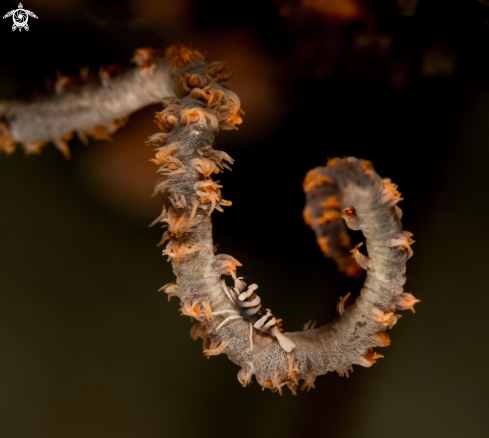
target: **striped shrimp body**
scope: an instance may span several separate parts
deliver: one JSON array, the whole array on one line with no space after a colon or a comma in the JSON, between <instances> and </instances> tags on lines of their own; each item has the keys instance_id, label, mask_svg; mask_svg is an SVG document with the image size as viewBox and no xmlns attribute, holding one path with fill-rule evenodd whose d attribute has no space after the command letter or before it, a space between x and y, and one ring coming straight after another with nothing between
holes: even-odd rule
<instances>
[{"instance_id":1,"label":"striped shrimp body","mask_svg":"<svg viewBox=\"0 0 489 438\"><path fill-rule=\"evenodd\" d=\"M254 292L258 287L255 283L247 287L246 283L232 273L235 284L235 288L228 288L224 280L222 281L223 289L228 297L237 307L239 311L226 310L218 312L214 312L214 314L227 313L231 313L236 314L226 318L217 328L217 330L223 326L228 321L232 319L243 318L247 319L250 323L250 347L253 351L253 341L252 336L253 332L253 328L269 334L277 339L280 345L286 352L290 352L295 347L294 343L280 332L276 319L272 314L270 309L264 309L261 304L261 298Z\"/></svg>"}]
</instances>

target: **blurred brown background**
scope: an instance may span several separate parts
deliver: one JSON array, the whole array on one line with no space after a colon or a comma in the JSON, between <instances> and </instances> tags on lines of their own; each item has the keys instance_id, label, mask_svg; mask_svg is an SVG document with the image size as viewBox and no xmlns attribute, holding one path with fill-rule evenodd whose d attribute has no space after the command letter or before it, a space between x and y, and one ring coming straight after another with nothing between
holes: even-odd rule
<instances>
[{"instance_id":1,"label":"blurred brown background","mask_svg":"<svg viewBox=\"0 0 489 438\"><path fill-rule=\"evenodd\" d=\"M330 323L340 294L360 292L361 283L343 278L330 261L323 258L301 216L304 199L300 185L307 170L335 156L355 156L371 160L379 174L396 182L403 194L404 227L415 236L414 256L409 262L406 289L422 300L415 315L407 312L390 333L392 346L378 351L386 356L369 370L358 366L348 380L332 373L317 378L315 390L295 396L264 393L256 383L243 389L236 378L238 368L223 356L206 360L200 343L189 339L189 318L180 318L176 301L169 303L156 289L175 278L157 245L161 231L146 228L160 210L161 201L149 198L156 176L144 139L157 130L152 121L157 106L140 111L110 142L98 142L86 147L72 140L72 158L69 162L51 145L40 156L24 157L21 151L0 158L0 437L11 438L134 438L210 436L327 437L489 437L487 308L489 304L487 287L489 119L489 10L484 1L371 0L223 1L94 1L26 0L23 6L40 17L29 19L30 32L11 32L11 18L0 21L1 42L0 98L44 87L46 77L75 73L86 64L94 70L107 63L126 65L138 46L167 46L178 41L191 42L208 51L210 60L227 59L237 75L231 80L247 114L238 132L222 132L217 145L237 160L232 170L221 177L224 198L233 200L233 206L213 216L219 252L231 254L244 264L238 273L259 284L262 301L284 320L285 331L300 330L309 319ZM0 16L17 7L17 1L1 1Z\"/></svg>"}]
</instances>

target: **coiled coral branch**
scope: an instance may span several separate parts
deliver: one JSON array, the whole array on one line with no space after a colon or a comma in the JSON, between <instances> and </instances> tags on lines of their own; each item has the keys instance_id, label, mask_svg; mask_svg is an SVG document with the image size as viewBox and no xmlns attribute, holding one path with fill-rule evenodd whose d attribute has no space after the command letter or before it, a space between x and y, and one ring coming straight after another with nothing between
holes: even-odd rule
<instances>
[{"instance_id":1,"label":"coiled coral branch","mask_svg":"<svg viewBox=\"0 0 489 438\"><path fill-rule=\"evenodd\" d=\"M412 307L418 300L403 291L406 262L411 255L411 233L403 231L400 220L401 210L395 205L401 198L391 181L379 177L370 162L353 158L331 159L326 167L314 169L307 176L304 185L308 197L305 218L313 227L326 225L343 217L348 227L361 230L366 238L367 256L360 253L357 246L352 250L354 262L350 262L344 254L349 242L341 227L320 228L318 240L339 248L336 258L347 272L362 268L367 270L367 277L359 298L349 307L345 296L338 305L339 317L330 324L319 328L284 334L296 346L288 353L281 347L277 337L254 328L238 311L221 276L232 275L242 292L246 285L234 275L240 263L229 255L214 254L210 214L231 202L222 200L220 186L210 178L213 174L223 170L225 161L234 162L227 154L212 147L219 129L231 129L240 122L240 102L235 94L218 83L226 78L224 64L215 63L208 65L200 57L180 64L173 72L179 77L178 89L181 95L166 102L166 109L156 116L164 133L154 135L157 156L170 153L184 171L167 175L156 185L155 193L168 192L171 206L158 220L168 225L169 248L163 252L171 257L176 281L162 288L171 296L178 296L182 304L181 311L199 321L191 330L192 338L202 337L204 344L204 353L207 357L223 353L242 367L237 377L245 387L254 373L261 386L281 392L286 384L295 395L300 379L304 380L304 387L313 388L315 376L336 370L342 375L347 375L353 364L369 367L381 356L371 348L389 345L390 341L385 331L397 322L397 311ZM188 223L185 230L178 224ZM255 284L250 290L249 295L257 288Z\"/></svg>"},{"instance_id":2,"label":"coiled coral branch","mask_svg":"<svg viewBox=\"0 0 489 438\"><path fill-rule=\"evenodd\" d=\"M9 152L20 142L27 152L37 152L44 142L52 141L67 155L66 141L73 131L94 136L110 133L119 126L117 121L144 105L163 100L164 110L156 114L156 121L161 131L149 137L147 143L155 148L155 159L161 178L156 184L153 195L167 194L170 204L152 224L162 224L167 228L158 246L168 242L163 252L171 262L177 280L159 289L181 300L181 313L199 320L191 330L192 339L203 338L206 357L223 353L241 367L237 377L244 386L250 383L253 373L261 386L281 392L286 384L295 395L300 379L304 380L303 389L314 387L315 376L336 370L346 377L354 364L370 367L381 355L372 351L374 347L386 347L390 342L386 330L393 327L399 317L398 310L412 309L418 300L404 291L406 262L412 255L412 234L401 229L401 211L396 205L401 199L396 186L387 179L382 180L368 161L351 158L329 160L327 166L314 169L305 177L304 186L307 197L304 219L315 230L321 250L333 257L347 274L356 275L361 268L367 271L366 280L359 297L353 304L348 301L349 294L342 297L337 307L339 316L331 323L317 329L306 325L303 332L280 333L280 320L274 317L269 309L262 309L256 293L257 285L248 286L236 276L236 268L242 265L230 255L215 254L212 236L211 214L232 203L222 198L221 185L211 177L227 169L234 162L227 153L212 149L220 129L235 129L241 122L240 99L228 87L227 79L232 75L224 62L207 63L199 51L179 45L169 48L163 58L150 49L137 50L134 60L138 66L111 81L107 78L100 84L86 84L73 90L30 102L13 100L0 102L0 137L2 149ZM368 255L361 254L358 244L352 251L341 217L349 228L363 231ZM232 276L234 288L226 285L223 276Z\"/></svg>"}]
</instances>

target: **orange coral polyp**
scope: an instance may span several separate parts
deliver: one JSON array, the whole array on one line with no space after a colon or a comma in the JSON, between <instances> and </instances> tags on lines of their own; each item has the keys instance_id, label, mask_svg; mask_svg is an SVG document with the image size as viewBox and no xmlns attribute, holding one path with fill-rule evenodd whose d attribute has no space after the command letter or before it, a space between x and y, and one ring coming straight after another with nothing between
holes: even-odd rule
<instances>
[{"instance_id":1,"label":"orange coral polyp","mask_svg":"<svg viewBox=\"0 0 489 438\"><path fill-rule=\"evenodd\" d=\"M320 176L318 169L314 169L311 171L309 171L303 183L303 189L306 194L311 192L317 187L319 187L325 184L334 184L330 178Z\"/></svg>"},{"instance_id":2,"label":"orange coral polyp","mask_svg":"<svg viewBox=\"0 0 489 438\"><path fill-rule=\"evenodd\" d=\"M375 335L375 346L382 347L387 347L391 343L389 335L384 331L380 332Z\"/></svg>"},{"instance_id":3,"label":"orange coral polyp","mask_svg":"<svg viewBox=\"0 0 489 438\"><path fill-rule=\"evenodd\" d=\"M311 227L312 227L312 213L310 209L306 207L303 211L303 219L306 224Z\"/></svg>"},{"instance_id":4,"label":"orange coral polyp","mask_svg":"<svg viewBox=\"0 0 489 438\"><path fill-rule=\"evenodd\" d=\"M162 254L168 256L168 260L174 258L177 264L180 264L181 258L182 258L195 252L200 248L196 245L192 246L188 246L184 243L180 244L174 241L170 241L166 248L164 249Z\"/></svg>"},{"instance_id":5,"label":"orange coral polyp","mask_svg":"<svg viewBox=\"0 0 489 438\"><path fill-rule=\"evenodd\" d=\"M206 178L210 177L213 173L217 174L221 171L217 166L215 162L212 160L205 158L198 158L193 160L194 166L194 168Z\"/></svg>"},{"instance_id":6,"label":"orange coral polyp","mask_svg":"<svg viewBox=\"0 0 489 438\"><path fill-rule=\"evenodd\" d=\"M195 299L191 302L187 301L183 301L181 304L180 310L182 314L182 316L184 315L188 316L192 318L198 319L200 312L201 308L201 304L198 299Z\"/></svg>"},{"instance_id":7,"label":"orange coral polyp","mask_svg":"<svg viewBox=\"0 0 489 438\"><path fill-rule=\"evenodd\" d=\"M190 333L191 338L195 341L199 338L204 338L205 335L208 329L208 325L202 322L198 322L192 326Z\"/></svg>"},{"instance_id":8,"label":"orange coral polyp","mask_svg":"<svg viewBox=\"0 0 489 438\"><path fill-rule=\"evenodd\" d=\"M341 208L341 204L340 204L336 195L332 195L325 200L325 201L320 204L321 207L325 209L329 209L340 210Z\"/></svg>"},{"instance_id":9,"label":"orange coral polyp","mask_svg":"<svg viewBox=\"0 0 489 438\"><path fill-rule=\"evenodd\" d=\"M175 151L177 151L179 143L173 143L168 145L157 149L156 150L155 158L148 160L152 162L153 162L158 165L160 165L163 163L168 161Z\"/></svg>"},{"instance_id":10,"label":"orange coral polyp","mask_svg":"<svg viewBox=\"0 0 489 438\"><path fill-rule=\"evenodd\" d=\"M329 255L330 251L330 238L327 236L322 236L318 238L317 239L316 241L320 248L324 255Z\"/></svg>"},{"instance_id":11,"label":"orange coral polyp","mask_svg":"<svg viewBox=\"0 0 489 438\"><path fill-rule=\"evenodd\" d=\"M149 47L145 47L141 48L137 48L135 52L131 61L132 62L141 67L149 67L153 65L156 57L161 57L161 53L157 50L153 48Z\"/></svg>"},{"instance_id":12,"label":"orange coral polyp","mask_svg":"<svg viewBox=\"0 0 489 438\"><path fill-rule=\"evenodd\" d=\"M320 218L317 219L316 222L318 225L322 225L330 223L341 219L341 216L339 212L333 211L325 211Z\"/></svg>"},{"instance_id":13,"label":"orange coral polyp","mask_svg":"<svg viewBox=\"0 0 489 438\"><path fill-rule=\"evenodd\" d=\"M387 203L390 205L394 205L403 200L400 193L397 189L398 185L392 183L389 178L382 179L383 189L381 203Z\"/></svg>"},{"instance_id":14,"label":"orange coral polyp","mask_svg":"<svg viewBox=\"0 0 489 438\"><path fill-rule=\"evenodd\" d=\"M165 57L172 59L171 63L171 67L173 70L177 70L193 62L205 62L205 57L199 50L190 48L183 45L184 44L179 43L168 48L165 53Z\"/></svg>"},{"instance_id":15,"label":"orange coral polyp","mask_svg":"<svg viewBox=\"0 0 489 438\"><path fill-rule=\"evenodd\" d=\"M230 340L226 340L228 341L212 341L212 342L209 348L204 350L204 355L208 358L210 358L210 356L217 355L221 354L226 348L230 342Z\"/></svg>"},{"instance_id":16,"label":"orange coral polyp","mask_svg":"<svg viewBox=\"0 0 489 438\"><path fill-rule=\"evenodd\" d=\"M186 217L181 213L177 212L174 208L170 208L168 215L166 219L164 219L168 224L170 228L171 235L177 237L181 235L189 229L200 222L202 220L195 217L195 210L191 213L190 217Z\"/></svg>"},{"instance_id":17,"label":"orange coral polyp","mask_svg":"<svg viewBox=\"0 0 489 438\"><path fill-rule=\"evenodd\" d=\"M415 298L412 294L403 292L396 302L396 306L397 310L405 310L410 309L414 314L415 312L414 305L420 302L421 300Z\"/></svg>"},{"instance_id":18,"label":"orange coral polyp","mask_svg":"<svg viewBox=\"0 0 489 438\"><path fill-rule=\"evenodd\" d=\"M219 189L223 187L212 180L204 180L196 183L194 187L196 195L200 198L200 202L203 204L211 204L211 207L209 211L209 216L215 208L216 209L222 212L223 211L220 207L221 205L225 206L229 206L231 205L230 201L222 200L221 193Z\"/></svg>"}]
</instances>

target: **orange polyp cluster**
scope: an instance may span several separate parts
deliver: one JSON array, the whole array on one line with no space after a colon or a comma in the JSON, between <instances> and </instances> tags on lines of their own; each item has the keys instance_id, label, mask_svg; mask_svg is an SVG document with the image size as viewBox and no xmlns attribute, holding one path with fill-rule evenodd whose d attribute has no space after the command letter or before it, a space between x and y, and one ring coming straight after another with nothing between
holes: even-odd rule
<instances>
[{"instance_id":1,"label":"orange polyp cluster","mask_svg":"<svg viewBox=\"0 0 489 438\"><path fill-rule=\"evenodd\" d=\"M169 199L173 207L177 209L182 209L189 206L184 195L182 194L180 199L177 194L176 193L172 195L169 195L168 199ZM198 209L198 205L194 205L197 204L195 198L192 202L194 208L191 213L192 218L195 214L194 210Z\"/></svg>"},{"instance_id":2,"label":"orange polyp cluster","mask_svg":"<svg viewBox=\"0 0 489 438\"><path fill-rule=\"evenodd\" d=\"M106 66L105 67L101 66L98 71L98 77L102 83L102 84L107 85L110 81L113 78L120 74L120 68L114 64L110 64ZM87 78L89 76L88 71L88 66L87 69L87 73L83 72L81 72L81 76L83 79L86 74ZM88 79L84 80L88 82Z\"/></svg>"},{"instance_id":3,"label":"orange polyp cluster","mask_svg":"<svg viewBox=\"0 0 489 438\"><path fill-rule=\"evenodd\" d=\"M376 321L386 326L390 324L391 319L394 314L394 312L384 312L378 309L374 308L374 312L373 316Z\"/></svg>"},{"instance_id":4,"label":"orange polyp cluster","mask_svg":"<svg viewBox=\"0 0 489 438\"><path fill-rule=\"evenodd\" d=\"M244 388L245 387L251 383L252 375L253 375L252 370L248 368L242 367L238 373L238 379Z\"/></svg>"},{"instance_id":5,"label":"orange polyp cluster","mask_svg":"<svg viewBox=\"0 0 489 438\"><path fill-rule=\"evenodd\" d=\"M178 108L173 105L166 108L162 112L157 112L155 118L155 122L158 126L163 132L170 132L173 128L179 121L178 114Z\"/></svg>"},{"instance_id":6,"label":"orange polyp cluster","mask_svg":"<svg viewBox=\"0 0 489 438\"><path fill-rule=\"evenodd\" d=\"M349 277L354 278L358 278L360 275L361 270L355 260L350 259L346 258L339 258L337 262L339 271L342 272Z\"/></svg>"},{"instance_id":7,"label":"orange polyp cluster","mask_svg":"<svg viewBox=\"0 0 489 438\"><path fill-rule=\"evenodd\" d=\"M347 306L346 307L346 303L348 299L351 294L351 292L349 292L343 297L340 296L340 300L337 304L336 309L338 315L341 316L342 316Z\"/></svg>"},{"instance_id":8,"label":"orange polyp cluster","mask_svg":"<svg viewBox=\"0 0 489 438\"><path fill-rule=\"evenodd\" d=\"M339 210L341 209L341 205L338 199L335 195L331 195L324 201L319 205L324 209Z\"/></svg>"},{"instance_id":9,"label":"orange polyp cluster","mask_svg":"<svg viewBox=\"0 0 489 438\"><path fill-rule=\"evenodd\" d=\"M209 178L214 172L214 174L218 174L221 170L219 169L214 161L206 158L197 158L193 160L194 167L198 172L204 176L204 178Z\"/></svg>"},{"instance_id":10,"label":"orange polyp cluster","mask_svg":"<svg viewBox=\"0 0 489 438\"><path fill-rule=\"evenodd\" d=\"M284 379L285 376L281 376L280 372L277 370L273 370L271 378L264 381L259 382L262 386L262 390L269 389L272 393L279 392L280 395L282 395L282 387L286 385L290 388L294 395L296 395L295 388L296 390L297 386L294 381L290 381L288 377Z\"/></svg>"},{"instance_id":11,"label":"orange polyp cluster","mask_svg":"<svg viewBox=\"0 0 489 438\"><path fill-rule=\"evenodd\" d=\"M348 163L347 159L346 158L344 159L336 157L337 158L328 158L325 168L329 168L342 165L344 162L347 163Z\"/></svg>"},{"instance_id":12,"label":"orange polyp cluster","mask_svg":"<svg viewBox=\"0 0 489 438\"><path fill-rule=\"evenodd\" d=\"M54 92L55 94L60 95L71 88L78 88L87 83L97 81L97 76L95 73L91 72L88 66L79 69L79 76L69 75L62 75L59 69L56 73L56 78L54 81L46 77L46 92L50 93ZM98 79L104 84L108 83L110 79L120 73L120 68L113 64L111 64L104 67L100 66L98 74Z\"/></svg>"},{"instance_id":13,"label":"orange polyp cluster","mask_svg":"<svg viewBox=\"0 0 489 438\"><path fill-rule=\"evenodd\" d=\"M180 160L174 157L169 156L166 161L156 172L167 177L175 175L186 172L186 168Z\"/></svg>"},{"instance_id":14,"label":"orange polyp cluster","mask_svg":"<svg viewBox=\"0 0 489 438\"><path fill-rule=\"evenodd\" d=\"M164 176L156 183L153 195L163 194L169 190L169 199L171 206L168 211L164 208L162 213L153 223L161 222L168 224L168 229L163 235L159 245L171 240L162 253L178 265L189 255L194 254L199 257L198 252L202 246L195 239L191 229L201 223L205 217L197 210L206 210L209 216L214 210L223 211L222 207L231 205L230 201L222 200L219 181L212 181L211 176L230 168L225 162L233 163L232 157L222 151L216 151L209 145L201 145L192 150L186 143L186 136L199 140L201 133L205 132L215 134L221 129L228 129L241 122L236 115L240 113L239 100L234 93L225 91L219 88L219 82L227 78L223 71L215 65L207 73L201 52L178 45L167 50L167 56L173 56L172 65L174 76L178 78L177 88L182 96L166 98L163 103L165 107L162 111L156 113L155 121L163 132L152 135L146 143L156 147L155 158L149 160L160 166L158 172ZM235 272L240 263L232 257L217 255L214 262L215 269L225 275ZM212 311L208 302L188 304L182 309L182 313L212 319ZM134 60L143 66L145 62L151 62L151 53L143 50L137 53ZM221 347L214 345L208 348L207 356L217 354L222 351ZM179 133L177 142L171 142L176 128ZM195 99L206 101L206 107ZM170 293L174 289L169 287Z\"/></svg>"},{"instance_id":15,"label":"orange polyp cluster","mask_svg":"<svg viewBox=\"0 0 489 438\"><path fill-rule=\"evenodd\" d=\"M396 302L396 309L399 310L405 310L410 309L414 314L415 312L414 305L421 301L421 300L415 298L412 294L403 292Z\"/></svg>"},{"instance_id":16,"label":"orange polyp cluster","mask_svg":"<svg viewBox=\"0 0 489 438\"><path fill-rule=\"evenodd\" d=\"M145 143L151 146L157 146L158 148L166 144L167 139L169 134L167 133L159 132L152 135L148 138Z\"/></svg>"},{"instance_id":17,"label":"orange polyp cluster","mask_svg":"<svg viewBox=\"0 0 489 438\"><path fill-rule=\"evenodd\" d=\"M344 368L336 370L340 377L344 377L349 378L349 372L353 372L353 366L351 365L349 365Z\"/></svg>"},{"instance_id":18,"label":"orange polyp cluster","mask_svg":"<svg viewBox=\"0 0 489 438\"><path fill-rule=\"evenodd\" d=\"M297 390L299 383L299 377L300 373L299 364L294 358L293 355L289 355L288 360L287 385L291 391L293 395L297 395Z\"/></svg>"},{"instance_id":19,"label":"orange polyp cluster","mask_svg":"<svg viewBox=\"0 0 489 438\"><path fill-rule=\"evenodd\" d=\"M213 265L213 269L220 275L231 275L231 271L235 275L237 266L242 266L242 264L232 256L225 254L219 254L215 256Z\"/></svg>"},{"instance_id":20,"label":"orange polyp cluster","mask_svg":"<svg viewBox=\"0 0 489 438\"><path fill-rule=\"evenodd\" d=\"M201 305L199 301L200 300L194 299L192 302L184 301L181 302L180 310L181 314L181 316L185 315L190 317L192 321L192 318L198 319L200 313Z\"/></svg>"},{"instance_id":21,"label":"orange polyp cluster","mask_svg":"<svg viewBox=\"0 0 489 438\"><path fill-rule=\"evenodd\" d=\"M182 108L181 110L180 108L180 113L181 117L185 118L186 122L186 128L188 128L189 127L191 123L195 123L199 121L201 118L202 114L202 110L200 110L196 108Z\"/></svg>"},{"instance_id":22,"label":"orange polyp cluster","mask_svg":"<svg viewBox=\"0 0 489 438\"><path fill-rule=\"evenodd\" d=\"M208 146L203 148L198 151L199 156L210 159L210 160L214 161L221 171L225 168L229 170L233 170L223 161L226 161L233 165L234 161L226 152L212 149L212 147Z\"/></svg>"},{"instance_id":23,"label":"orange polyp cluster","mask_svg":"<svg viewBox=\"0 0 489 438\"><path fill-rule=\"evenodd\" d=\"M282 394L282 387L287 384L287 381L282 379L278 370L275 370L272 374L272 376L271 383L274 390L278 391L281 396Z\"/></svg>"},{"instance_id":24,"label":"orange polyp cluster","mask_svg":"<svg viewBox=\"0 0 489 438\"><path fill-rule=\"evenodd\" d=\"M362 164L361 168L365 174L370 175L374 169L372 162L368 160L364 160Z\"/></svg>"},{"instance_id":25,"label":"orange polyp cluster","mask_svg":"<svg viewBox=\"0 0 489 438\"><path fill-rule=\"evenodd\" d=\"M330 178L320 175L320 168L315 168L307 173L303 183L303 189L306 194L311 192L316 188L321 186L325 184L333 184L333 182Z\"/></svg>"},{"instance_id":26,"label":"orange polyp cluster","mask_svg":"<svg viewBox=\"0 0 489 438\"><path fill-rule=\"evenodd\" d=\"M411 245L415 242L412 238L413 234L410 232L406 231L402 231L400 235L395 239L391 239L389 243L389 245L393 247L395 246L399 246L403 248L407 253L407 258L409 259L413 254L413 250L411 249Z\"/></svg>"},{"instance_id":27,"label":"orange polyp cluster","mask_svg":"<svg viewBox=\"0 0 489 438\"><path fill-rule=\"evenodd\" d=\"M375 308L373 316L375 320L385 326L389 326L389 329L393 329L392 328L397 322L397 321L402 315L399 314L394 312L384 312L380 310Z\"/></svg>"},{"instance_id":28,"label":"orange polyp cluster","mask_svg":"<svg viewBox=\"0 0 489 438\"><path fill-rule=\"evenodd\" d=\"M339 212L333 211L324 211L322 215L316 220L316 224L319 225L324 225L341 219L341 216Z\"/></svg>"},{"instance_id":29,"label":"orange polyp cluster","mask_svg":"<svg viewBox=\"0 0 489 438\"><path fill-rule=\"evenodd\" d=\"M206 112L216 117L220 129L227 130L236 129L236 125L242 124L242 119L239 114L244 114L240 107L239 102L235 94L228 90L226 91L216 87L216 84L222 87L226 85L225 79L232 73L223 73L219 68L211 68L203 70L202 74L197 73L191 74L187 72L178 75L179 78L177 88L182 97L188 95L205 102L207 108Z\"/></svg>"},{"instance_id":30,"label":"orange polyp cluster","mask_svg":"<svg viewBox=\"0 0 489 438\"><path fill-rule=\"evenodd\" d=\"M154 150L156 151L155 158L148 160L158 165L161 165L169 162L174 160L176 159L172 157L172 154L178 149L177 147L179 143L177 142Z\"/></svg>"},{"instance_id":31,"label":"orange polyp cluster","mask_svg":"<svg viewBox=\"0 0 489 438\"><path fill-rule=\"evenodd\" d=\"M203 180L195 184L195 189L196 195L200 197L200 201L203 205L202 208L206 209L208 204L210 204L209 215L210 216L214 209L223 212L222 206L228 206L232 205L231 201L223 200L219 189L222 188L222 185L218 185L217 182L210 180Z\"/></svg>"},{"instance_id":32,"label":"orange polyp cluster","mask_svg":"<svg viewBox=\"0 0 489 438\"><path fill-rule=\"evenodd\" d=\"M386 332L384 331L380 332L375 335L375 346L382 347L386 347L391 344L390 338Z\"/></svg>"},{"instance_id":33,"label":"orange polyp cluster","mask_svg":"<svg viewBox=\"0 0 489 438\"><path fill-rule=\"evenodd\" d=\"M179 42L178 44L171 46L167 49L165 53L165 57L172 58L171 64L172 70L177 70L193 62L205 62L205 57L199 50L190 48L186 46Z\"/></svg>"},{"instance_id":34,"label":"orange polyp cluster","mask_svg":"<svg viewBox=\"0 0 489 438\"><path fill-rule=\"evenodd\" d=\"M12 154L15 150L15 143L13 140L8 127L5 123L0 121L0 150L8 154Z\"/></svg>"},{"instance_id":35,"label":"orange polyp cluster","mask_svg":"<svg viewBox=\"0 0 489 438\"><path fill-rule=\"evenodd\" d=\"M162 287L158 290L159 292L164 291L167 295L168 293L168 301L170 301L172 297L176 296L177 298L179 295L179 288L181 291L181 286L179 286L175 281L168 283Z\"/></svg>"},{"instance_id":36,"label":"orange polyp cluster","mask_svg":"<svg viewBox=\"0 0 489 438\"><path fill-rule=\"evenodd\" d=\"M208 325L206 323L202 322L198 322L192 326L190 333L191 338L195 341L199 338L203 338L206 334L208 329Z\"/></svg>"},{"instance_id":37,"label":"orange polyp cluster","mask_svg":"<svg viewBox=\"0 0 489 438\"><path fill-rule=\"evenodd\" d=\"M152 48L148 47L144 47L136 50L133 57L130 61L142 68L141 73L143 76L152 74L156 68L155 59L163 57L163 53L159 50Z\"/></svg>"},{"instance_id":38,"label":"orange polyp cluster","mask_svg":"<svg viewBox=\"0 0 489 438\"><path fill-rule=\"evenodd\" d=\"M312 228L312 213L310 208L305 207L303 211L303 219L306 224L310 227Z\"/></svg>"},{"instance_id":39,"label":"orange polyp cluster","mask_svg":"<svg viewBox=\"0 0 489 438\"><path fill-rule=\"evenodd\" d=\"M314 382L316 377L316 375L312 373L309 373L305 375L303 384L301 388L301 391L304 391L306 388L309 393L310 389L315 388Z\"/></svg>"},{"instance_id":40,"label":"orange polyp cluster","mask_svg":"<svg viewBox=\"0 0 489 438\"><path fill-rule=\"evenodd\" d=\"M230 342L229 340L225 341L216 341L212 340L210 345L208 349L204 349L204 354L209 360L210 356L212 356L221 354L223 352Z\"/></svg>"},{"instance_id":41,"label":"orange polyp cluster","mask_svg":"<svg viewBox=\"0 0 489 438\"><path fill-rule=\"evenodd\" d=\"M381 203L388 203L388 205L394 205L403 200L400 193L397 189L398 185L392 183L390 178L386 178L382 180L383 188L382 198Z\"/></svg>"},{"instance_id":42,"label":"orange polyp cluster","mask_svg":"<svg viewBox=\"0 0 489 438\"><path fill-rule=\"evenodd\" d=\"M195 299L191 302L187 301L183 301L181 304L180 310L182 314L190 317L191 319L194 318L198 320L202 318L206 318L210 322L213 318L212 312L209 301L202 301Z\"/></svg>"},{"instance_id":43,"label":"orange polyp cluster","mask_svg":"<svg viewBox=\"0 0 489 438\"><path fill-rule=\"evenodd\" d=\"M316 241L317 243L324 255L328 256L330 253L330 240L329 236L322 236L316 239Z\"/></svg>"},{"instance_id":44,"label":"orange polyp cluster","mask_svg":"<svg viewBox=\"0 0 489 438\"><path fill-rule=\"evenodd\" d=\"M207 72L211 75L215 77L217 81L226 81L234 75L234 71L230 71L226 61L215 61L209 64Z\"/></svg>"},{"instance_id":45,"label":"orange polyp cluster","mask_svg":"<svg viewBox=\"0 0 489 438\"><path fill-rule=\"evenodd\" d=\"M324 235L317 237L317 242L321 250L326 257L330 257L333 250L332 245L334 245L335 251L335 259L339 270L351 277L359 277L360 271L356 258L353 260L348 256L351 246L351 239L347 232L341 232L333 242L330 236ZM322 211L321 215L313 221L311 208L306 204L303 213L304 222L314 230L318 227L325 226L341 219L341 215L339 211L341 207L336 197L333 195L319 205L327 211Z\"/></svg>"},{"instance_id":46,"label":"orange polyp cluster","mask_svg":"<svg viewBox=\"0 0 489 438\"><path fill-rule=\"evenodd\" d=\"M196 205L191 212L189 217L184 216L184 214L179 212L172 207L169 211L167 217L161 222L167 222L170 228L171 236L178 237L185 233L189 229L201 221L201 219L195 217L196 211Z\"/></svg>"},{"instance_id":47,"label":"orange polyp cluster","mask_svg":"<svg viewBox=\"0 0 489 438\"><path fill-rule=\"evenodd\" d=\"M361 356L359 362L359 364L363 366L368 368L369 367L376 363L377 359L383 358L384 356L375 352L374 352L372 348L369 348L366 354Z\"/></svg>"},{"instance_id":48,"label":"orange polyp cluster","mask_svg":"<svg viewBox=\"0 0 489 438\"><path fill-rule=\"evenodd\" d=\"M184 243L179 243L173 240L167 244L167 247L163 251L163 255L167 255L169 262L173 257L178 265L180 264L181 258L185 256L193 253L200 248L196 245L190 246Z\"/></svg>"}]
</instances>

